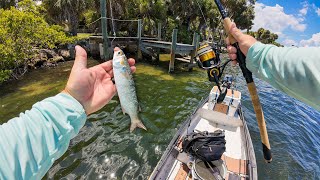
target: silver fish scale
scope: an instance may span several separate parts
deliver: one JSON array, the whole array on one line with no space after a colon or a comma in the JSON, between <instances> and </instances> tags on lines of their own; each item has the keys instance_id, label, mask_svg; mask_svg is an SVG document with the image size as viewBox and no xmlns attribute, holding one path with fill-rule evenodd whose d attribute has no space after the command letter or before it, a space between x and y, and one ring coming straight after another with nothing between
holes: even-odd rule
<instances>
[{"instance_id":1,"label":"silver fish scale","mask_svg":"<svg viewBox=\"0 0 320 180\"><path fill-rule=\"evenodd\" d=\"M129 114L131 121L130 132L131 132L137 127L147 130L147 129L140 120L138 116L138 103L136 95L135 87L132 74L131 69L126 57L123 52L119 49L115 49L113 61L113 66L115 83L120 101L123 111Z\"/></svg>"},{"instance_id":2,"label":"silver fish scale","mask_svg":"<svg viewBox=\"0 0 320 180\"><path fill-rule=\"evenodd\" d=\"M133 78L129 64L125 55L121 55L114 58L113 63L114 76L118 94L122 108L131 118L133 118L137 117L138 111L138 101L136 96L135 85L133 79Z\"/></svg>"}]
</instances>

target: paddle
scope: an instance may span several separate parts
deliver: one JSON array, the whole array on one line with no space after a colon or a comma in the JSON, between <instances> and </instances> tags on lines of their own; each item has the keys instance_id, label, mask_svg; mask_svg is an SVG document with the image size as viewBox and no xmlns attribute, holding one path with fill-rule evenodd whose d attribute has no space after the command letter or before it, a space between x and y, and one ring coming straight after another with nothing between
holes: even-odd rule
<instances>
[{"instance_id":1,"label":"paddle","mask_svg":"<svg viewBox=\"0 0 320 180\"><path fill-rule=\"evenodd\" d=\"M215 0L216 5L217 5L221 15L223 19L224 27L225 30L228 35L231 45L235 47L237 50L237 60L238 62L244 77L246 80L248 88L252 101L257 120L260 132L261 140L263 148L263 152L265 161L268 163L272 162L272 157L266 126L262 109L259 99L255 84L253 80L252 73L247 69L245 60L245 56L241 51L237 41L236 40L229 32L229 31L231 27L232 23L220 1L221 0Z\"/></svg>"}]
</instances>

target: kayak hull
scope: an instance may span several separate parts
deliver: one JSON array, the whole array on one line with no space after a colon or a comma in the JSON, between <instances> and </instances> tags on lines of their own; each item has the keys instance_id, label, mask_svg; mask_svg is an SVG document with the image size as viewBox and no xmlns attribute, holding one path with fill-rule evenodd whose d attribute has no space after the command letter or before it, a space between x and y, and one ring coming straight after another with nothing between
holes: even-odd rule
<instances>
[{"instance_id":1,"label":"kayak hull","mask_svg":"<svg viewBox=\"0 0 320 180\"><path fill-rule=\"evenodd\" d=\"M192 132L201 132L205 131L212 132L216 130L222 130L225 132L226 146L226 150L219 161L222 164L220 168L221 174L224 179L257 179L257 173L256 160L251 138L247 125L245 121L241 107L241 94L240 92L228 89L228 92L225 99L220 105L215 102L219 94L216 86L211 91L209 97L203 100L195 111L181 126L166 149L149 179L192 179L192 176L195 176L195 171L191 164L194 164L194 158L182 151L182 140L184 136Z\"/></svg>"}]
</instances>

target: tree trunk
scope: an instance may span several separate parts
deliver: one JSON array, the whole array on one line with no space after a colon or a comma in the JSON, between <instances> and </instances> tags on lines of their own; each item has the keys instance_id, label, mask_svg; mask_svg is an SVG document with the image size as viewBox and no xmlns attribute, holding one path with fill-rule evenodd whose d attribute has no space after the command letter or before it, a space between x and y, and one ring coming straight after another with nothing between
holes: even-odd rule
<instances>
[{"instance_id":1,"label":"tree trunk","mask_svg":"<svg viewBox=\"0 0 320 180\"><path fill-rule=\"evenodd\" d=\"M72 14L70 17L70 23L71 27L70 32L72 36L77 36L77 30L79 22L79 20L77 16L78 15Z\"/></svg>"}]
</instances>

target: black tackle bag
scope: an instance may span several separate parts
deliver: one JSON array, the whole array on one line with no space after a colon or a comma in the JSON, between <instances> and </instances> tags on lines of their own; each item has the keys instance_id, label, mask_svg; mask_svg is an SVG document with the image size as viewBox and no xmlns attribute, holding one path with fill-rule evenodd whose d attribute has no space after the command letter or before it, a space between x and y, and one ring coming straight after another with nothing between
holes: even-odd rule
<instances>
[{"instance_id":1,"label":"black tackle bag","mask_svg":"<svg viewBox=\"0 0 320 180\"><path fill-rule=\"evenodd\" d=\"M182 143L182 150L187 153L203 161L207 161L208 162L217 160L221 159L222 154L224 153L226 148L225 145L226 141L225 140L225 135L224 131L218 130L217 130L212 133L208 133L207 131L196 133L194 132L185 136Z\"/></svg>"}]
</instances>

